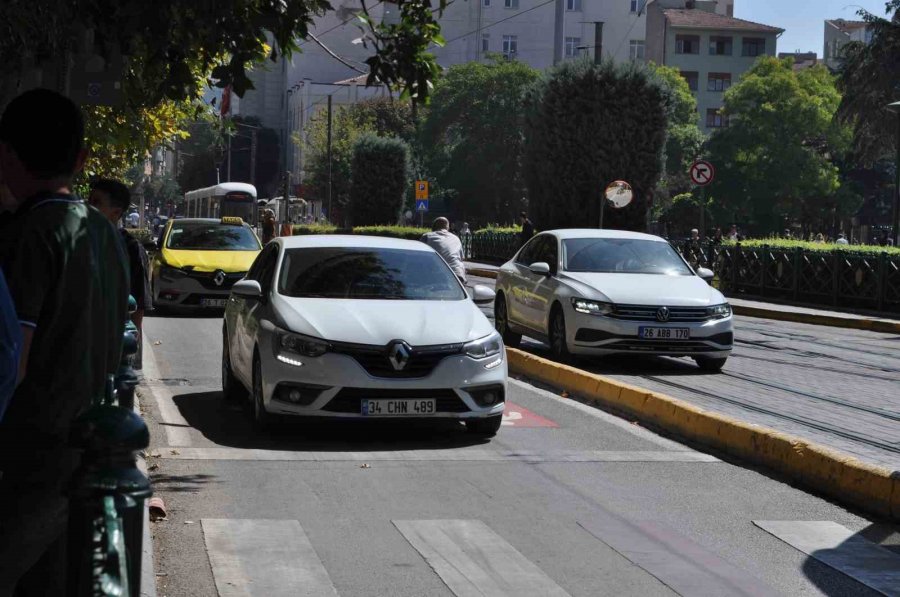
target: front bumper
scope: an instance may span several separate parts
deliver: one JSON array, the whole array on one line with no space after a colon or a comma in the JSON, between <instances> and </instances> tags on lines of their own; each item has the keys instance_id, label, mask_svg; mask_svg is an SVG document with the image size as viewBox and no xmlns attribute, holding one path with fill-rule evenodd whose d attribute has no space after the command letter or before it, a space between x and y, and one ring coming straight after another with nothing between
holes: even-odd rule
<instances>
[{"instance_id":1,"label":"front bumper","mask_svg":"<svg viewBox=\"0 0 900 597\"><path fill-rule=\"evenodd\" d=\"M385 378L371 375L355 357L347 355L329 352L319 357L304 357L291 354L283 355L303 365L289 364L278 360L273 343L261 339L260 351L263 383L263 401L267 411L275 414L311 417L329 417L347 419L404 418L399 416L362 415L361 400L412 399L436 399L436 413L425 415L408 414L412 418L464 419L483 418L503 414L507 385L507 366L505 353L477 361L463 354L456 354L442 358L426 376L417 378ZM483 396L488 392L499 394L498 401L483 407L476 399L479 394ZM300 390L303 403L295 403L287 399L287 392L295 388ZM484 366L502 358L499 364L488 370Z\"/></svg>"},{"instance_id":2,"label":"front bumper","mask_svg":"<svg viewBox=\"0 0 900 597\"><path fill-rule=\"evenodd\" d=\"M632 321L579 313L570 304L566 311L566 329L570 351L575 354L591 355L636 354L674 356L698 356L710 358L725 358L729 356L733 343L733 317L699 322L678 322ZM639 337L640 327L673 328L689 328L691 339L646 340Z\"/></svg>"},{"instance_id":3,"label":"front bumper","mask_svg":"<svg viewBox=\"0 0 900 597\"><path fill-rule=\"evenodd\" d=\"M216 272L191 272L181 276L170 278L157 275L154 281L154 300L156 305L167 307L200 308L211 308L203 304L207 300L227 300L230 294L231 287L245 276L246 272L225 273L221 284L216 283Z\"/></svg>"}]
</instances>

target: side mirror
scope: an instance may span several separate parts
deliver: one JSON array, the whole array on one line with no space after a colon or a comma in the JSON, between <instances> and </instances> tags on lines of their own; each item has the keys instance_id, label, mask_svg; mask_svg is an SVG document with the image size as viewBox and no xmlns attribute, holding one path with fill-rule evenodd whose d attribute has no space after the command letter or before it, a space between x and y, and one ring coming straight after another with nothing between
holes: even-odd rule
<instances>
[{"instance_id":1,"label":"side mirror","mask_svg":"<svg viewBox=\"0 0 900 597\"><path fill-rule=\"evenodd\" d=\"M700 267L696 271L697 275L707 282L711 282L714 279L715 275L713 271L707 268Z\"/></svg>"},{"instance_id":2,"label":"side mirror","mask_svg":"<svg viewBox=\"0 0 900 597\"><path fill-rule=\"evenodd\" d=\"M159 236L158 235L155 245L156 243L156 248L161 251L163 248L163 244L164 236L162 231L160 231Z\"/></svg>"},{"instance_id":3,"label":"side mirror","mask_svg":"<svg viewBox=\"0 0 900 597\"><path fill-rule=\"evenodd\" d=\"M492 304L496 297L495 291L489 287L484 285L474 285L472 292L472 299L477 304Z\"/></svg>"},{"instance_id":4,"label":"side mirror","mask_svg":"<svg viewBox=\"0 0 900 597\"><path fill-rule=\"evenodd\" d=\"M255 298L257 299L262 298L263 293L259 282L255 280L248 280L244 279L235 283L232 287L231 292L236 295L249 298Z\"/></svg>"},{"instance_id":5,"label":"side mirror","mask_svg":"<svg viewBox=\"0 0 900 597\"><path fill-rule=\"evenodd\" d=\"M545 262L538 262L532 263L529 267L530 271L534 273L539 275L550 276L551 271L549 264Z\"/></svg>"}]
</instances>

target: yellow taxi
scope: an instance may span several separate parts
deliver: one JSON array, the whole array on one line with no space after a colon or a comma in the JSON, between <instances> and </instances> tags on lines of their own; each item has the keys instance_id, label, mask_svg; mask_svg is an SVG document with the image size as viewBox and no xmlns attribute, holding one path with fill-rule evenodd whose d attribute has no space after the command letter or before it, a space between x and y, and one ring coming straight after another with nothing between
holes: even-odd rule
<instances>
[{"instance_id":1,"label":"yellow taxi","mask_svg":"<svg viewBox=\"0 0 900 597\"><path fill-rule=\"evenodd\" d=\"M224 308L233 284L244 277L261 250L261 243L254 231L239 217L224 217L220 219L193 218L169 220L159 235L151 269L151 282L155 308Z\"/></svg>"}]
</instances>

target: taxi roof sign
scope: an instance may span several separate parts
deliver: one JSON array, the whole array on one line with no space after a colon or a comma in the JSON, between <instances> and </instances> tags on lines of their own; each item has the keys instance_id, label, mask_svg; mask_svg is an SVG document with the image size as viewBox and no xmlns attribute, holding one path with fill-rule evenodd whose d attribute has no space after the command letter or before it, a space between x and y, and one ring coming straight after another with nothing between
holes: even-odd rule
<instances>
[{"instance_id":1,"label":"taxi roof sign","mask_svg":"<svg viewBox=\"0 0 900 597\"><path fill-rule=\"evenodd\" d=\"M243 218L236 216L225 216L221 218L221 224L238 225L243 225L244 223Z\"/></svg>"}]
</instances>

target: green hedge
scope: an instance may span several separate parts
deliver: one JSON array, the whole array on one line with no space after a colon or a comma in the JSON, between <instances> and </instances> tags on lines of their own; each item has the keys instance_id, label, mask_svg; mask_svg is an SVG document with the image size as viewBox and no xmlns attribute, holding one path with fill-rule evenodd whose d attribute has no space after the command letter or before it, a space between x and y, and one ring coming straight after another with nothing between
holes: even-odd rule
<instances>
[{"instance_id":1,"label":"green hedge","mask_svg":"<svg viewBox=\"0 0 900 597\"><path fill-rule=\"evenodd\" d=\"M513 234L517 235L521 233L521 226L502 226L491 224L483 228L477 230L472 233L476 235L485 234Z\"/></svg>"},{"instance_id":2,"label":"green hedge","mask_svg":"<svg viewBox=\"0 0 900 597\"><path fill-rule=\"evenodd\" d=\"M885 247L869 245L858 245L850 244L846 245L830 243L820 243L796 240L774 239L751 239L741 241L740 246L748 248L756 248L766 246L781 249L793 249L800 248L810 252L819 252L830 253L836 250L845 252L871 254L875 255L885 252L891 255L900 255L900 247ZM734 242L727 242L723 244L734 246Z\"/></svg>"},{"instance_id":3,"label":"green hedge","mask_svg":"<svg viewBox=\"0 0 900 597\"><path fill-rule=\"evenodd\" d=\"M414 227L394 226L362 226L349 229L326 225L295 225L293 228L293 235L326 234L346 234L380 236L413 240L417 240L431 229Z\"/></svg>"}]
</instances>

